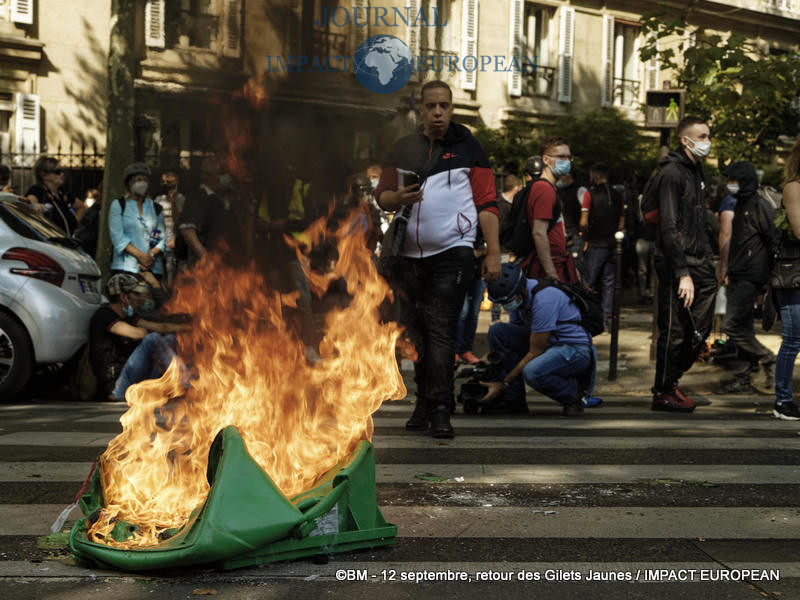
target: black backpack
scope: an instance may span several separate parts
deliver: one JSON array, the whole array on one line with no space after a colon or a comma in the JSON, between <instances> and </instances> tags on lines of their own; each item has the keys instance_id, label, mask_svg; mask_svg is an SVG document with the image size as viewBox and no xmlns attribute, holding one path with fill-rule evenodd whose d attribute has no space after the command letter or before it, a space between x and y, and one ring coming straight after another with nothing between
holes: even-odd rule
<instances>
[{"instance_id":1,"label":"black backpack","mask_svg":"<svg viewBox=\"0 0 800 600\"><path fill-rule=\"evenodd\" d=\"M567 283L551 279L541 279L531 293L532 297L541 290L548 287L555 287L565 293L580 311L581 320L558 321L557 324L572 323L579 325L592 336L596 336L604 332L604 317L599 293L588 288L579 283Z\"/></svg>"},{"instance_id":2,"label":"black backpack","mask_svg":"<svg viewBox=\"0 0 800 600\"><path fill-rule=\"evenodd\" d=\"M660 203L658 195L661 177L662 166L660 165L654 169L645 185L644 190L639 199L639 217L645 228L655 229L660 221Z\"/></svg>"},{"instance_id":3,"label":"black backpack","mask_svg":"<svg viewBox=\"0 0 800 600\"><path fill-rule=\"evenodd\" d=\"M548 179L540 178L530 182L514 196L507 220L500 226L499 239L501 247L511 252L519 258L529 255L534 249L534 245L532 233L532 227L528 220L526 207L531 188L536 181L545 181L552 186ZM557 199L553 216L548 227L549 232L557 222L561 214L561 206Z\"/></svg>"},{"instance_id":4,"label":"black backpack","mask_svg":"<svg viewBox=\"0 0 800 600\"><path fill-rule=\"evenodd\" d=\"M120 197L115 200L120 204L121 210L124 213L126 205L126 197ZM163 210L163 208L159 203L154 200L154 209L157 216L161 214Z\"/></svg>"}]
</instances>

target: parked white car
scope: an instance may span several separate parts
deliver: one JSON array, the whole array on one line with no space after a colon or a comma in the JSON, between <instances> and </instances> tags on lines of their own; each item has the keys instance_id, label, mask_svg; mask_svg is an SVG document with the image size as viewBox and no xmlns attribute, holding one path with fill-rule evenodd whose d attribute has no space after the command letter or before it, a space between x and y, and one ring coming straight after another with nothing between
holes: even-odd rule
<instances>
[{"instance_id":1,"label":"parked white car","mask_svg":"<svg viewBox=\"0 0 800 600\"><path fill-rule=\"evenodd\" d=\"M60 229L34 212L27 203L10 194L0 194L0 400L7 399L27 383L37 365L64 362L75 356L88 340L89 321L103 300L100 288L101 273L94 260Z\"/></svg>"}]
</instances>

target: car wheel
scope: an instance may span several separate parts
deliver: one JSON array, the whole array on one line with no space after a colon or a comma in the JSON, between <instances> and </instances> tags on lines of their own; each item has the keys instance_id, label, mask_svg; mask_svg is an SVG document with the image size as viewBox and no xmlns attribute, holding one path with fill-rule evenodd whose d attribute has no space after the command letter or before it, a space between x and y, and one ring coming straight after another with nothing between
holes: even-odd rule
<instances>
[{"instance_id":1,"label":"car wheel","mask_svg":"<svg viewBox=\"0 0 800 600\"><path fill-rule=\"evenodd\" d=\"M33 367L33 355L31 342L24 328L9 315L0 312L0 398L8 398L22 387L29 380Z\"/></svg>"}]
</instances>

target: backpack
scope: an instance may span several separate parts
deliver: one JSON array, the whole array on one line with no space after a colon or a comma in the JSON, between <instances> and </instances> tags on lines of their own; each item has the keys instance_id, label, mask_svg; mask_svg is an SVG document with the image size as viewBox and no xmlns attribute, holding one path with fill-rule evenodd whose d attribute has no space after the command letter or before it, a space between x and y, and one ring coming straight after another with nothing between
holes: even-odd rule
<instances>
[{"instance_id":1,"label":"backpack","mask_svg":"<svg viewBox=\"0 0 800 600\"><path fill-rule=\"evenodd\" d=\"M652 172L645 185L643 192L639 198L639 218L646 228L654 228L660 223L660 203L658 193L660 185L662 166L658 165Z\"/></svg>"},{"instance_id":2,"label":"backpack","mask_svg":"<svg viewBox=\"0 0 800 600\"><path fill-rule=\"evenodd\" d=\"M775 212L781 208L782 208L782 192L774 186L759 186L756 193L762 198L766 200Z\"/></svg>"},{"instance_id":3,"label":"backpack","mask_svg":"<svg viewBox=\"0 0 800 600\"><path fill-rule=\"evenodd\" d=\"M532 233L532 227L528 220L527 209L527 200L534 183L538 181L545 181L555 189L549 181L543 178L539 178L530 182L515 195L506 222L501 224L499 235L500 245L520 258L528 255L535 249ZM554 214L548 226L549 232L561 216L561 208L558 199L554 208Z\"/></svg>"},{"instance_id":4,"label":"backpack","mask_svg":"<svg viewBox=\"0 0 800 600\"><path fill-rule=\"evenodd\" d=\"M126 203L126 197L120 197L115 200L120 204L121 210L124 214ZM161 214L164 208L157 202L153 201L154 205L155 212L157 216Z\"/></svg>"},{"instance_id":5,"label":"backpack","mask_svg":"<svg viewBox=\"0 0 800 600\"><path fill-rule=\"evenodd\" d=\"M541 290L547 287L555 287L565 293L578 309L581 316L581 320L558 321L557 324L571 323L579 325L591 336L596 336L604 332L604 317L599 293L588 288L579 283L567 283L550 279L541 279L532 291L532 297Z\"/></svg>"}]
</instances>

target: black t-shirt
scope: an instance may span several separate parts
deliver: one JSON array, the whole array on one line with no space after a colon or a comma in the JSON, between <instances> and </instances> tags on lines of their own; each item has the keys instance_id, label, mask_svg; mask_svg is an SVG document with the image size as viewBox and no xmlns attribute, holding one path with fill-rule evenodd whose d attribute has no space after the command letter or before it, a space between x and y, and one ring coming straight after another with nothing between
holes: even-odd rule
<instances>
[{"instance_id":1,"label":"black t-shirt","mask_svg":"<svg viewBox=\"0 0 800 600\"><path fill-rule=\"evenodd\" d=\"M70 236L74 233L78 223L73 211L72 206L74 202L65 191L60 190L55 194L51 193L49 189L40 184L35 184L29 188L25 194L26 197L31 195L35 196L40 203L45 205L49 205L43 216L57 226L61 228Z\"/></svg>"},{"instance_id":2,"label":"black t-shirt","mask_svg":"<svg viewBox=\"0 0 800 600\"><path fill-rule=\"evenodd\" d=\"M101 387L108 393L117 377L128 358L139 344L140 340L125 337L114 334L109 330L117 321L124 321L134 326L139 320L138 316L122 318L107 304L103 304L96 312L90 321L89 332L89 355L90 363Z\"/></svg>"},{"instance_id":3,"label":"black t-shirt","mask_svg":"<svg viewBox=\"0 0 800 600\"><path fill-rule=\"evenodd\" d=\"M242 237L238 223L232 209L226 206L225 201L216 194L208 192L202 187L197 193L186 200L180 219L180 227L185 225L191 226L195 229L200 240L206 250L213 250L223 239L231 250L235 254L242 252ZM190 263L196 262L197 258L190 249Z\"/></svg>"}]
</instances>

